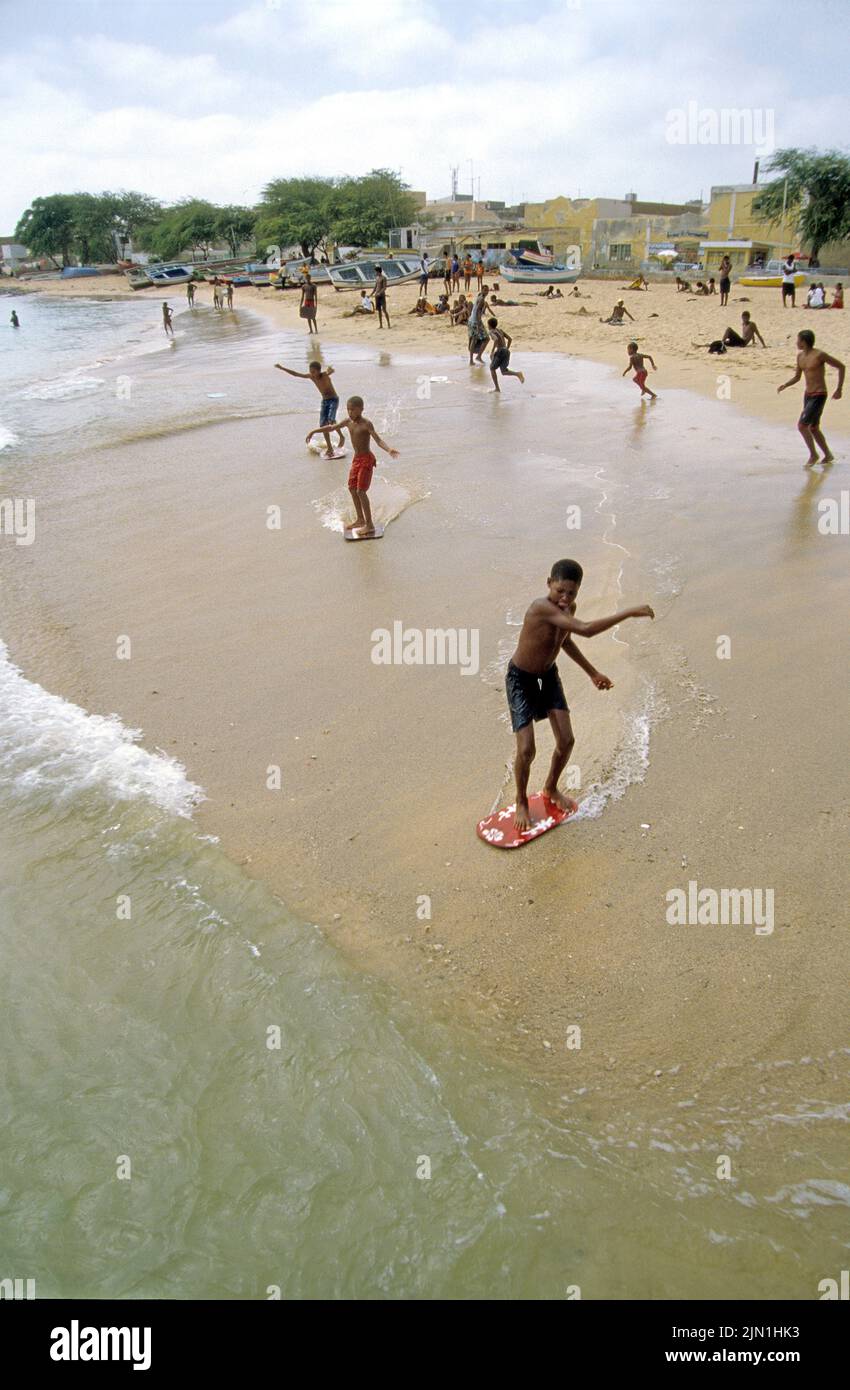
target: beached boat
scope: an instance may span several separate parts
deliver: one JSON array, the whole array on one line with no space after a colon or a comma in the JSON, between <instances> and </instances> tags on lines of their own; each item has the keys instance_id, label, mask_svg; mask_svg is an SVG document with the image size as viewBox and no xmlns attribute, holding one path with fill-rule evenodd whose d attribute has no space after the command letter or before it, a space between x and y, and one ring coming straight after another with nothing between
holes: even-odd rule
<instances>
[{"instance_id":1,"label":"beached boat","mask_svg":"<svg viewBox=\"0 0 850 1390\"><path fill-rule=\"evenodd\" d=\"M421 260L420 256L386 257L379 256L326 267L331 282L336 290L359 290L373 285L380 265L390 285L414 280L421 275Z\"/></svg>"},{"instance_id":2,"label":"beached boat","mask_svg":"<svg viewBox=\"0 0 850 1390\"><path fill-rule=\"evenodd\" d=\"M61 270L61 278L65 279L97 276L102 272L96 267L89 267L79 266L75 267L67 266Z\"/></svg>"},{"instance_id":3,"label":"beached boat","mask_svg":"<svg viewBox=\"0 0 850 1390\"><path fill-rule=\"evenodd\" d=\"M572 269L554 264L547 268L504 264L498 268L498 274L510 283L533 284L543 286L555 284L573 283L579 279L581 272L580 268Z\"/></svg>"},{"instance_id":4,"label":"beached boat","mask_svg":"<svg viewBox=\"0 0 850 1390\"><path fill-rule=\"evenodd\" d=\"M779 288L784 283L782 274L777 275L771 274L753 274L739 277L737 283L741 286ZM794 278L795 287L801 287L806 283L807 275L795 271Z\"/></svg>"},{"instance_id":5,"label":"beached boat","mask_svg":"<svg viewBox=\"0 0 850 1390\"><path fill-rule=\"evenodd\" d=\"M183 264L162 264L145 266L145 272L153 285L159 287L186 283L193 278L194 268Z\"/></svg>"},{"instance_id":6,"label":"beached boat","mask_svg":"<svg viewBox=\"0 0 850 1390\"><path fill-rule=\"evenodd\" d=\"M153 282L145 269L137 266L131 270L126 272L131 290L139 290L151 286Z\"/></svg>"}]
</instances>

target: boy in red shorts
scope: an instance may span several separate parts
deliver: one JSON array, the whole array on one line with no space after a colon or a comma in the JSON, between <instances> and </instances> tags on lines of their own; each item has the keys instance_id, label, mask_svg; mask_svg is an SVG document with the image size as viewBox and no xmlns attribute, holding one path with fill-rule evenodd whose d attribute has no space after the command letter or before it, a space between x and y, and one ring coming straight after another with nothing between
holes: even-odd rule
<instances>
[{"instance_id":1,"label":"boy in red shorts","mask_svg":"<svg viewBox=\"0 0 850 1390\"><path fill-rule=\"evenodd\" d=\"M306 438L308 444L315 433L323 433L327 440L334 429L348 429L354 454L348 481L349 491L356 510L356 521L351 530L362 536L373 535L375 531L368 498L368 493L376 460L369 446L372 439L393 458L398 458L398 451L386 444L377 433L371 421L363 417L364 401L358 395L347 400L347 418L337 424L332 424L310 431Z\"/></svg>"},{"instance_id":2,"label":"boy in red shorts","mask_svg":"<svg viewBox=\"0 0 850 1390\"><path fill-rule=\"evenodd\" d=\"M641 392L641 398L645 394L653 399L657 399L656 393L646 386L647 372L644 363L648 361L651 365L653 370L657 369L652 357L648 354L641 354L638 350L638 344L633 341L628 344L629 363L622 375L624 376L632 369L635 373L633 380L639 385Z\"/></svg>"}]
</instances>

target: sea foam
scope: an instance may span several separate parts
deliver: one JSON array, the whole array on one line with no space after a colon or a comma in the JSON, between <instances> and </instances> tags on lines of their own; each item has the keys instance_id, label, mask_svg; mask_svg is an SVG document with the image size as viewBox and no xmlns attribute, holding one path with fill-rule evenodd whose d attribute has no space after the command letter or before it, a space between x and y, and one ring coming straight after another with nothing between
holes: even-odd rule
<instances>
[{"instance_id":1,"label":"sea foam","mask_svg":"<svg viewBox=\"0 0 850 1390\"><path fill-rule=\"evenodd\" d=\"M182 765L164 753L152 753L139 746L140 731L127 729L116 715L96 716L29 681L9 659L5 645L0 641L0 777L23 794L41 790L64 800L95 789L119 801L146 799L163 810L188 817L204 795L201 788L189 781Z\"/></svg>"}]
</instances>

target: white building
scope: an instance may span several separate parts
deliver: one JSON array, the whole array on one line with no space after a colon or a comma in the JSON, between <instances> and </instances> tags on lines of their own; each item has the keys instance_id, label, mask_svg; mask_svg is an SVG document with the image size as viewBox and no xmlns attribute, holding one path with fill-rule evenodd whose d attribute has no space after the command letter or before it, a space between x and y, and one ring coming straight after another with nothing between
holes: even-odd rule
<instances>
[{"instance_id":1,"label":"white building","mask_svg":"<svg viewBox=\"0 0 850 1390\"><path fill-rule=\"evenodd\" d=\"M12 236L0 236L0 272L7 274L11 273L17 265L30 259L30 252L26 247L16 242Z\"/></svg>"}]
</instances>

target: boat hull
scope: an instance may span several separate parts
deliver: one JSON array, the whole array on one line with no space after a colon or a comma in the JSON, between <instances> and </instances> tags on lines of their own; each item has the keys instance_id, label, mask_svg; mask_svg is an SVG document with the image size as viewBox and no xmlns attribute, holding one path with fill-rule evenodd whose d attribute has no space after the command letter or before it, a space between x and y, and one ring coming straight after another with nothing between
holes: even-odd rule
<instances>
[{"instance_id":1,"label":"boat hull","mask_svg":"<svg viewBox=\"0 0 850 1390\"><path fill-rule=\"evenodd\" d=\"M741 276L736 283L748 287L759 287L780 288L783 283L783 276ZM801 273L795 273L794 282L796 289L806 284L806 276Z\"/></svg>"},{"instance_id":2,"label":"boat hull","mask_svg":"<svg viewBox=\"0 0 850 1390\"><path fill-rule=\"evenodd\" d=\"M418 279L421 275L420 259L416 257L402 257L398 258L377 256L359 261L328 267L330 279L336 290L360 290L373 286L379 263L384 269L389 286Z\"/></svg>"},{"instance_id":3,"label":"boat hull","mask_svg":"<svg viewBox=\"0 0 850 1390\"><path fill-rule=\"evenodd\" d=\"M194 270L191 266L175 265L164 267L158 267L146 266L146 272L152 284L158 287L180 284L185 284L193 278Z\"/></svg>"},{"instance_id":4,"label":"boat hull","mask_svg":"<svg viewBox=\"0 0 850 1390\"><path fill-rule=\"evenodd\" d=\"M551 284L566 284L573 283L579 279L581 273L580 269L568 269L564 267L557 267L534 269L516 266L503 265L498 269L498 274L510 283L533 284L543 286Z\"/></svg>"}]
</instances>

